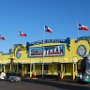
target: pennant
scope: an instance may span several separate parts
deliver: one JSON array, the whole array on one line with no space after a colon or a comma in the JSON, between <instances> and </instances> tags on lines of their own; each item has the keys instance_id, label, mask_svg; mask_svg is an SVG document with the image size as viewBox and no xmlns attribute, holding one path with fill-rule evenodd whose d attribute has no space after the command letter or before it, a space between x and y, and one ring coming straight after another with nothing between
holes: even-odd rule
<instances>
[{"instance_id":1,"label":"pennant","mask_svg":"<svg viewBox=\"0 0 90 90\"><path fill-rule=\"evenodd\" d=\"M52 29L45 25L45 32L52 33Z\"/></svg>"},{"instance_id":2,"label":"pennant","mask_svg":"<svg viewBox=\"0 0 90 90\"><path fill-rule=\"evenodd\" d=\"M79 24L79 30L83 30L88 31L88 27L84 25Z\"/></svg>"},{"instance_id":3,"label":"pennant","mask_svg":"<svg viewBox=\"0 0 90 90\"><path fill-rule=\"evenodd\" d=\"M22 37L26 37L28 35L24 32L21 32L20 30L20 36Z\"/></svg>"}]
</instances>

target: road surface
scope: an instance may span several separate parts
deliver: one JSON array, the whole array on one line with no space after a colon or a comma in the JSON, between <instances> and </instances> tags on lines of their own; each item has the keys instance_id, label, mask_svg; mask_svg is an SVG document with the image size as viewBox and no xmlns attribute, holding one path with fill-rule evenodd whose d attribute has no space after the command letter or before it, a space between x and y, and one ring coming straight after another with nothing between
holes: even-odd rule
<instances>
[{"instance_id":1,"label":"road surface","mask_svg":"<svg viewBox=\"0 0 90 90\"><path fill-rule=\"evenodd\" d=\"M81 85L72 83L64 82L57 82L59 83L55 82L52 82L48 81L50 82L47 81L43 82L45 81L40 81L33 80L29 81L25 81L17 82L12 82L14 83L7 81L0 81L0 90L90 90L90 87L85 85Z\"/></svg>"}]
</instances>

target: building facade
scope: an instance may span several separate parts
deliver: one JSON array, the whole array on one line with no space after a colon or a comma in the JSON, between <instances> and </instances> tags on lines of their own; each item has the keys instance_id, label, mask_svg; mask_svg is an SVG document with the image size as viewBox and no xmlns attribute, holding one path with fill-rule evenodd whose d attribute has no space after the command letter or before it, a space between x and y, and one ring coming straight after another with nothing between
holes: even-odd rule
<instances>
[{"instance_id":1,"label":"building facade","mask_svg":"<svg viewBox=\"0 0 90 90\"><path fill-rule=\"evenodd\" d=\"M0 62L1 68L0 66L0 71L9 72L16 72L20 74L22 76L26 75L24 74L29 74L31 78L39 76L42 76L42 79L45 75L48 76L48 75L57 76L57 77L62 79L66 76L72 76L74 81L75 78L78 74L77 64L80 59L86 55L90 53L90 43L88 39L86 38L80 38L76 40L74 39L67 38L65 39L55 39L41 40L29 43L28 41L26 44L17 44L13 46L13 49L11 53L7 54L0 53Z\"/></svg>"}]
</instances>

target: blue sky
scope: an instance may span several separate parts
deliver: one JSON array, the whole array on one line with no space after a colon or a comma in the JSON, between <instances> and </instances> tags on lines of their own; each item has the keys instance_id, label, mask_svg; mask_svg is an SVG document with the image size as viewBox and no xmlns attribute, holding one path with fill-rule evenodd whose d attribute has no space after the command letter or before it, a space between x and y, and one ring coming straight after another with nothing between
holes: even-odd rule
<instances>
[{"instance_id":1,"label":"blue sky","mask_svg":"<svg viewBox=\"0 0 90 90\"><path fill-rule=\"evenodd\" d=\"M27 41L31 42L33 41L42 40L43 39L44 31L44 25L46 25L53 29L53 33L45 33L45 38L48 39L54 39L59 38L64 39L68 37L73 38L77 38L78 34L77 36L78 29L77 25L78 23L89 26L90 28L90 0L0 0L0 35L4 36L5 38L5 40L4 41L0 40L0 51L3 51L4 53L8 53L9 49L13 47L13 45L19 43L23 43L23 44L27 42ZM86 31L79 31L79 36L90 36L90 30ZM27 37L24 38L20 37L19 36L19 31L22 31L27 33Z\"/></svg>"}]
</instances>

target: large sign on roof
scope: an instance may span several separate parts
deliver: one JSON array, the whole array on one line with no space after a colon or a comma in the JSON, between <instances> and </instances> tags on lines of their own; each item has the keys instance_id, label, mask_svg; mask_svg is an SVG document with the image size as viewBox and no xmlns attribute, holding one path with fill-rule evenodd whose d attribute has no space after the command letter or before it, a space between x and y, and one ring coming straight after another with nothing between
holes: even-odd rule
<instances>
[{"instance_id":1,"label":"large sign on roof","mask_svg":"<svg viewBox=\"0 0 90 90\"><path fill-rule=\"evenodd\" d=\"M70 43L70 38L69 37L65 39L48 39L36 41L29 43L28 41L26 44L27 46L31 46L40 44L49 43L66 43L68 46Z\"/></svg>"},{"instance_id":2,"label":"large sign on roof","mask_svg":"<svg viewBox=\"0 0 90 90\"><path fill-rule=\"evenodd\" d=\"M65 45L63 44L59 45L55 45L51 46L46 46L42 47L44 46L40 47L34 47L30 48L28 52L29 56L30 57L34 57L47 56L64 56L65 54Z\"/></svg>"}]
</instances>

